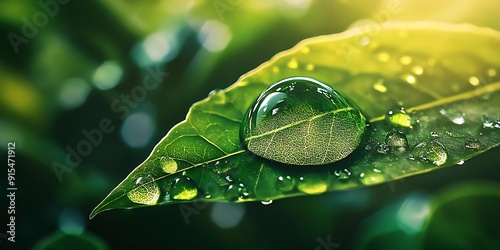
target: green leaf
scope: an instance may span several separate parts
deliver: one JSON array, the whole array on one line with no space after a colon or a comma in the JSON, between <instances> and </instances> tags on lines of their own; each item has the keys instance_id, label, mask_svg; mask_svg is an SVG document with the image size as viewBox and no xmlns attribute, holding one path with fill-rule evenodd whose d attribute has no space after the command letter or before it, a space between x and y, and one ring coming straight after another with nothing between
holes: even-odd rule
<instances>
[{"instance_id":1,"label":"green leaf","mask_svg":"<svg viewBox=\"0 0 500 250\"><path fill-rule=\"evenodd\" d=\"M387 182L457 164L500 145L500 85L498 81L500 72L500 33L494 30L466 25L455 25L427 22L383 24L377 32L365 33L363 27L354 27L343 33L306 39L293 48L278 54L269 61L244 75L234 84L226 89L214 92L207 98L193 105L184 121L173 127L154 149L149 157L112 191L91 213L91 218L102 211L195 201L264 201L300 195L315 194ZM327 84L357 104L370 124L361 143L356 150L344 159L328 165L304 167L283 164L264 159L249 152L239 138L242 119L252 103L271 84L292 76L304 76L313 78Z\"/></svg>"}]
</instances>

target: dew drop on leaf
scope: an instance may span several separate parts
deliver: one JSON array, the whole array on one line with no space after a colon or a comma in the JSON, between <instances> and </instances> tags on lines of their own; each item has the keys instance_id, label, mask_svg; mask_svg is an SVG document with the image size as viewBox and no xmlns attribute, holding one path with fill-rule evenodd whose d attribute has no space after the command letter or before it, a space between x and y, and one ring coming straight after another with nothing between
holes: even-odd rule
<instances>
[{"instance_id":1,"label":"dew drop on leaf","mask_svg":"<svg viewBox=\"0 0 500 250\"><path fill-rule=\"evenodd\" d=\"M379 173L366 173L361 176L360 177L360 181L365 185L374 185L385 181L385 178L383 174Z\"/></svg>"},{"instance_id":2,"label":"dew drop on leaf","mask_svg":"<svg viewBox=\"0 0 500 250\"><path fill-rule=\"evenodd\" d=\"M397 130L392 132L391 132L386 135L385 143L394 151L397 151L402 152L407 150L409 146L408 145L408 141L406 135L401 131Z\"/></svg>"},{"instance_id":3,"label":"dew drop on leaf","mask_svg":"<svg viewBox=\"0 0 500 250\"><path fill-rule=\"evenodd\" d=\"M276 183L276 188L281 191L283 192L287 192L293 190L295 183L294 179L291 176L287 175L285 176L279 176Z\"/></svg>"},{"instance_id":4,"label":"dew drop on leaf","mask_svg":"<svg viewBox=\"0 0 500 250\"><path fill-rule=\"evenodd\" d=\"M175 200L190 200L194 198L198 195L198 189L196 185L192 180L192 179L187 176L182 176L174 179L172 186L170 190L170 197Z\"/></svg>"},{"instance_id":5,"label":"dew drop on leaf","mask_svg":"<svg viewBox=\"0 0 500 250\"><path fill-rule=\"evenodd\" d=\"M470 149L479 149L481 146L478 140L479 139L473 138L465 138L465 148Z\"/></svg>"},{"instance_id":6,"label":"dew drop on leaf","mask_svg":"<svg viewBox=\"0 0 500 250\"><path fill-rule=\"evenodd\" d=\"M340 180L346 180L350 177L351 173L348 169L337 169L334 171L334 175Z\"/></svg>"},{"instance_id":7,"label":"dew drop on leaf","mask_svg":"<svg viewBox=\"0 0 500 250\"><path fill-rule=\"evenodd\" d=\"M493 128L494 123L493 120L491 120L488 116L484 115L482 116L483 128Z\"/></svg>"},{"instance_id":8,"label":"dew drop on leaf","mask_svg":"<svg viewBox=\"0 0 500 250\"><path fill-rule=\"evenodd\" d=\"M210 92L208 96L212 99L213 99L215 103L220 104L225 104L226 102L226 98L225 91L221 89L215 89L211 91Z\"/></svg>"},{"instance_id":9,"label":"dew drop on leaf","mask_svg":"<svg viewBox=\"0 0 500 250\"><path fill-rule=\"evenodd\" d=\"M443 165L446 161L448 156L446 151L444 147L439 141L435 140L428 142L422 142L416 145L414 149L413 148L414 153L414 157L418 157L420 159L431 163L437 166Z\"/></svg>"},{"instance_id":10,"label":"dew drop on leaf","mask_svg":"<svg viewBox=\"0 0 500 250\"><path fill-rule=\"evenodd\" d=\"M465 114L456 110L452 109L448 110L444 109L442 109L438 112L444 116L446 117L452 122L458 125L460 125L464 124L465 120Z\"/></svg>"},{"instance_id":11,"label":"dew drop on leaf","mask_svg":"<svg viewBox=\"0 0 500 250\"><path fill-rule=\"evenodd\" d=\"M265 205L269 205L272 204L273 200L267 200L265 201L261 201L261 204Z\"/></svg>"},{"instance_id":12,"label":"dew drop on leaf","mask_svg":"<svg viewBox=\"0 0 500 250\"><path fill-rule=\"evenodd\" d=\"M377 152L381 154L385 154L389 153L390 149L389 145L388 145L385 143L377 143L375 147Z\"/></svg>"},{"instance_id":13,"label":"dew drop on leaf","mask_svg":"<svg viewBox=\"0 0 500 250\"><path fill-rule=\"evenodd\" d=\"M229 185L224 195L227 200L231 201L244 200L249 197L249 193L246 187L243 183L238 183L240 184L233 184Z\"/></svg>"},{"instance_id":14,"label":"dew drop on leaf","mask_svg":"<svg viewBox=\"0 0 500 250\"><path fill-rule=\"evenodd\" d=\"M407 112L403 109L396 111L389 111L387 117L389 122L394 125L402 127L412 128L412 120L410 115L406 113Z\"/></svg>"},{"instance_id":15,"label":"dew drop on leaf","mask_svg":"<svg viewBox=\"0 0 500 250\"><path fill-rule=\"evenodd\" d=\"M299 181L297 186L298 190L304 193L309 194L319 194L324 193L327 189L328 187L325 178L316 174L310 174L308 175L299 177Z\"/></svg>"},{"instance_id":16,"label":"dew drop on leaf","mask_svg":"<svg viewBox=\"0 0 500 250\"><path fill-rule=\"evenodd\" d=\"M147 175L143 177L139 177L135 180L134 187L127 194L127 196L132 202L140 204L149 205L155 205L158 200L160 195L160 191L158 186L151 175Z\"/></svg>"},{"instance_id":17,"label":"dew drop on leaf","mask_svg":"<svg viewBox=\"0 0 500 250\"><path fill-rule=\"evenodd\" d=\"M267 159L294 165L322 165L331 163L344 158L357 148L360 143L362 135L365 131L366 121L359 109L330 87L314 79L303 77L296 77L283 80L267 88L256 100L248 111L242 124L241 136L249 150L255 154Z\"/></svg>"},{"instance_id":18,"label":"dew drop on leaf","mask_svg":"<svg viewBox=\"0 0 500 250\"><path fill-rule=\"evenodd\" d=\"M177 162L171 158L169 157L162 156L160 159L160 164L162 169L165 173L170 174L175 173L176 170L177 172L178 167Z\"/></svg>"},{"instance_id":19,"label":"dew drop on leaf","mask_svg":"<svg viewBox=\"0 0 500 250\"><path fill-rule=\"evenodd\" d=\"M232 165L228 163L228 161L227 160L222 162L217 160L212 169L216 174L221 174L229 172L232 168Z\"/></svg>"}]
</instances>

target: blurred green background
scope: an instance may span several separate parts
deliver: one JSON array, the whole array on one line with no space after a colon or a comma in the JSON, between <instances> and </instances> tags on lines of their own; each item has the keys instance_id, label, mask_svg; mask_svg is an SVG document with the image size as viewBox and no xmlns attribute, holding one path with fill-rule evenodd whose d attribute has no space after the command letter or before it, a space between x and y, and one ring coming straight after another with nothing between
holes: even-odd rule
<instances>
[{"instance_id":1,"label":"blurred green background","mask_svg":"<svg viewBox=\"0 0 500 250\"><path fill-rule=\"evenodd\" d=\"M266 206L260 203L230 204L191 204L188 209L175 205L125 211L119 210L104 213L90 221L87 216L95 206L148 155L154 146L173 125L183 120L191 104L206 97L212 90L229 86L243 74L303 39L314 36L341 32L360 21L431 20L455 23L470 23L500 30L500 2L493 0L471 1L401 1L263 0L123 0L53 1L1 0L0 5L0 131L2 155L6 157L7 141L16 141L16 243L12 244L1 234L0 249L78 249L146 249L159 248L265 249L436 248L453 249L500 248L500 172L498 168L498 149L492 150L461 165L373 187L276 201ZM96 143L83 145L88 133L99 129L104 119L113 129L100 137L93 133ZM86 153L71 167L66 161L68 148ZM2 222L7 224L7 199L3 199ZM396 14L384 15L393 4L398 4L401 10ZM7 186L6 175L1 178L2 190Z\"/></svg>"}]
</instances>

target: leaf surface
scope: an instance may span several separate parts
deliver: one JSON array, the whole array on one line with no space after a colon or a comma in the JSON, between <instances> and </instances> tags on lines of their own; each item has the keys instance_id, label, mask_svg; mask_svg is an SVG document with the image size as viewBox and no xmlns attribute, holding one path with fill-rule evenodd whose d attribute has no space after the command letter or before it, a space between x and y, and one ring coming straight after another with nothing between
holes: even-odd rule
<instances>
[{"instance_id":1,"label":"leaf surface","mask_svg":"<svg viewBox=\"0 0 500 250\"><path fill-rule=\"evenodd\" d=\"M388 182L409 176L455 165L498 146L500 142L500 59L500 33L494 30L467 25L455 25L427 22L401 23L385 23L378 32L371 34L363 33L363 27L354 27L342 33L306 39L291 49L277 54L270 60L244 75L235 83L224 90L217 91L192 106L185 120L173 127L154 149L149 157L126 177L91 213L90 218L103 211L113 209L127 209L146 206L196 201L265 201L300 195L315 194ZM248 151L240 139L240 129L243 118L252 103L265 88L278 81L293 76L311 77L329 85L356 103L370 123L360 146L344 160L323 166L297 166L282 164L261 158Z\"/></svg>"}]
</instances>

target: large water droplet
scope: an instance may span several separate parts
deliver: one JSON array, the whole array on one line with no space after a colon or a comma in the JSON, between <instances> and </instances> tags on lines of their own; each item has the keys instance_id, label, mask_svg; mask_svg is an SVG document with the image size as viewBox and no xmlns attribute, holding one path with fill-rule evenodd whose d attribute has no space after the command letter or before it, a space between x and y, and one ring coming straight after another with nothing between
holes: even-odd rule
<instances>
[{"instance_id":1,"label":"large water droplet","mask_svg":"<svg viewBox=\"0 0 500 250\"><path fill-rule=\"evenodd\" d=\"M180 176L182 177L175 178L172 184L172 186L170 190L170 197L175 200L191 200L197 196L198 194L198 189L195 183L187 176Z\"/></svg>"},{"instance_id":2,"label":"large water droplet","mask_svg":"<svg viewBox=\"0 0 500 250\"><path fill-rule=\"evenodd\" d=\"M393 151L397 151L402 152L406 151L409 147L407 138L405 134L401 131L397 130L389 133L386 136L385 142Z\"/></svg>"},{"instance_id":3,"label":"large water droplet","mask_svg":"<svg viewBox=\"0 0 500 250\"><path fill-rule=\"evenodd\" d=\"M294 186L295 186L295 182L293 178L291 176L287 175L288 176L279 176L277 181L276 184L276 188L281 191L283 192L287 192L293 190Z\"/></svg>"},{"instance_id":4,"label":"large water droplet","mask_svg":"<svg viewBox=\"0 0 500 250\"><path fill-rule=\"evenodd\" d=\"M446 162L447 158L447 154L445 149L443 145L438 141L436 140L432 140L434 141L426 142L422 142L416 145L414 149L413 150L414 156L419 158L420 159L431 163L438 166L442 165Z\"/></svg>"},{"instance_id":5,"label":"large water droplet","mask_svg":"<svg viewBox=\"0 0 500 250\"><path fill-rule=\"evenodd\" d=\"M127 196L132 202L140 204L149 205L155 205L158 200L160 195L160 191L158 186L151 175L145 175L147 176L139 177L136 179L132 190L127 193Z\"/></svg>"},{"instance_id":6,"label":"large water droplet","mask_svg":"<svg viewBox=\"0 0 500 250\"><path fill-rule=\"evenodd\" d=\"M178 168L177 162L171 158L169 157L162 156L160 159L160 165L163 171L168 174L171 174L176 172Z\"/></svg>"},{"instance_id":7,"label":"large water droplet","mask_svg":"<svg viewBox=\"0 0 500 250\"><path fill-rule=\"evenodd\" d=\"M310 174L305 176L299 177L299 182L297 186L298 190L299 190L304 193L309 194L319 194L324 193L327 189L327 184L325 179L321 176L313 174Z\"/></svg>"},{"instance_id":8,"label":"large water droplet","mask_svg":"<svg viewBox=\"0 0 500 250\"><path fill-rule=\"evenodd\" d=\"M229 185L224 195L227 200L232 201L239 201L247 199L249 195L249 193L246 187L243 183L238 183L240 184L233 184Z\"/></svg>"},{"instance_id":9,"label":"large water droplet","mask_svg":"<svg viewBox=\"0 0 500 250\"><path fill-rule=\"evenodd\" d=\"M321 165L331 163L344 158L357 148L365 129L365 119L357 108L329 86L310 78L300 77L295 77L283 80L267 88L257 99L249 110L243 122L241 131L242 138L251 152L264 158L284 163L296 165Z\"/></svg>"}]
</instances>

